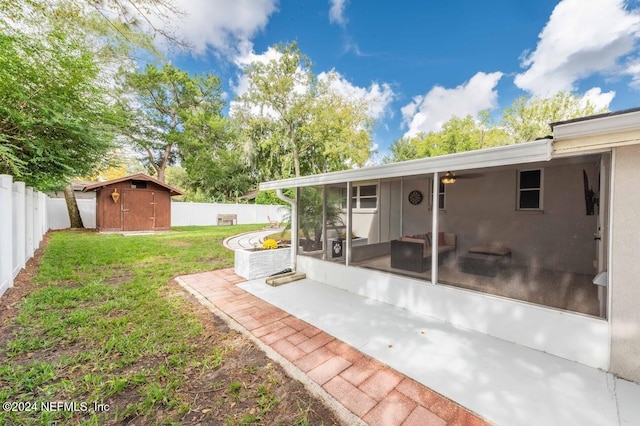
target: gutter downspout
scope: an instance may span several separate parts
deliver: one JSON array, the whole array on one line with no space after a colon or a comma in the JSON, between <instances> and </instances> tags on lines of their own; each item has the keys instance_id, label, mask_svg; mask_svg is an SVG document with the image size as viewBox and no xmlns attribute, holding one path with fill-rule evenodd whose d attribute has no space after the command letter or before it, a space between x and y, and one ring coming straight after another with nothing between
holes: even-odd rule
<instances>
[{"instance_id":1,"label":"gutter downspout","mask_svg":"<svg viewBox=\"0 0 640 426\"><path fill-rule=\"evenodd\" d=\"M290 204L291 208L291 269L293 272L297 271L298 238L298 218L297 201L288 197L283 194L282 189L278 188L276 192L278 198ZM298 188L296 188L296 195L298 192Z\"/></svg>"}]
</instances>

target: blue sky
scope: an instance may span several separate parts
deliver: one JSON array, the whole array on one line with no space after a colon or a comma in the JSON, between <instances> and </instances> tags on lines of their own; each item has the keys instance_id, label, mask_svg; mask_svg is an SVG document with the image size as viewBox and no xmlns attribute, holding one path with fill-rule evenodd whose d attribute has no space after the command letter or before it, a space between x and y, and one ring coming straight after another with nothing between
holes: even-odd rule
<instances>
[{"instance_id":1,"label":"blue sky","mask_svg":"<svg viewBox=\"0 0 640 426\"><path fill-rule=\"evenodd\" d=\"M377 121L374 143L383 155L395 139L437 129L452 116L476 115L478 111L489 108L495 118L518 97L523 95L548 96L559 90L569 91L614 110L640 106L640 53L638 49L640 34L640 5L638 1L608 0L517 1L509 0L470 1L304 0L178 0L176 4L186 12L182 20L172 23L175 33L191 42L193 50L169 57L175 65L193 72L210 72L220 76L229 102L243 89L241 65L251 59L262 61L271 57L270 45L296 40L301 50L313 61L315 74L334 71L340 75L338 88L347 96L365 97L371 104L370 113Z\"/></svg>"}]
</instances>

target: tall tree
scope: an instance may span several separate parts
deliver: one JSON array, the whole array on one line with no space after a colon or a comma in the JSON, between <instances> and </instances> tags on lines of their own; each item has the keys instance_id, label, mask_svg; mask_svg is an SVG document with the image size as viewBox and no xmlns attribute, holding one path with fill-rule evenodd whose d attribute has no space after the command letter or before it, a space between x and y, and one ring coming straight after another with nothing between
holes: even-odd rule
<instances>
[{"instance_id":1,"label":"tall tree","mask_svg":"<svg viewBox=\"0 0 640 426\"><path fill-rule=\"evenodd\" d=\"M260 179L283 178L364 165L369 156L371 122L366 115L366 101L351 101L331 91L327 82L319 82L313 73L311 61L301 53L295 42L290 44L274 46L278 56L268 62L253 62L244 69L249 85L248 90L238 98L231 113L243 131L244 136L250 143L247 151L251 153L260 173Z\"/></svg>"},{"instance_id":2,"label":"tall tree","mask_svg":"<svg viewBox=\"0 0 640 426\"><path fill-rule=\"evenodd\" d=\"M128 104L122 104L131 119L127 136L138 150L144 154L146 163L154 170L159 180L164 181L164 172L167 166L173 164L178 160L180 146L185 144L187 140L186 123L196 114L203 114L207 116L220 116L223 104L219 77L209 74L190 76L188 72L178 69L172 65L166 64L161 68L148 64L143 71L131 73L126 79L127 90L133 95L133 101Z\"/></svg>"},{"instance_id":3,"label":"tall tree","mask_svg":"<svg viewBox=\"0 0 640 426\"><path fill-rule=\"evenodd\" d=\"M120 121L114 112L108 81L119 64L125 63L132 49L154 50L150 40L131 19L127 20L122 12L115 20L104 8L110 8L124 12L125 4L141 13L150 11L146 6L170 5L170 0L116 0L98 1L70 0L62 3L57 0L23 0L16 2L0 1L0 171L8 171L18 178L41 190L58 189L71 178L86 174L108 163L105 159L113 146L116 129ZM73 192L67 183L65 191L72 226L83 227ZM163 7L167 15L174 11L170 7Z\"/></svg>"},{"instance_id":4,"label":"tall tree","mask_svg":"<svg viewBox=\"0 0 640 426\"><path fill-rule=\"evenodd\" d=\"M403 137L396 140L390 147L390 153L383 158L383 163L388 163L404 161L420 158L418 154L418 151L415 143L415 139Z\"/></svg>"},{"instance_id":5,"label":"tall tree","mask_svg":"<svg viewBox=\"0 0 640 426\"><path fill-rule=\"evenodd\" d=\"M301 171L306 174L313 174L345 169L354 166L364 166L370 155L372 119L367 115L367 104L363 102L354 102L330 90L330 81L319 81L316 97L310 107L310 120L302 126L299 133L303 156L308 163ZM334 78L331 73L329 79Z\"/></svg>"},{"instance_id":6,"label":"tall tree","mask_svg":"<svg viewBox=\"0 0 640 426\"><path fill-rule=\"evenodd\" d=\"M512 105L504 110L501 125L510 136L512 143L531 141L539 137L543 137L551 133L549 123L606 112L607 108L599 108L589 101L570 93L560 92L549 98L534 98L526 96L517 98Z\"/></svg>"},{"instance_id":7,"label":"tall tree","mask_svg":"<svg viewBox=\"0 0 640 426\"><path fill-rule=\"evenodd\" d=\"M11 173L17 178L41 190L58 188L72 177L86 174L104 161L105 154L113 145L113 131L114 113L109 104L106 89L97 81L100 69L91 50L82 39L69 34L62 29L54 27L42 34L35 36L16 29L5 21L0 26L0 149L0 172Z\"/></svg>"},{"instance_id":8,"label":"tall tree","mask_svg":"<svg viewBox=\"0 0 640 426\"><path fill-rule=\"evenodd\" d=\"M397 141L391 146L391 155L386 162L402 161L417 158L429 157L490 147L506 144L509 140L509 135L499 128L491 127L488 113L481 113L478 121L470 115L463 118L453 117L445 123L440 131L421 134L413 138L404 138Z\"/></svg>"},{"instance_id":9,"label":"tall tree","mask_svg":"<svg viewBox=\"0 0 640 426\"><path fill-rule=\"evenodd\" d=\"M186 170L186 183L190 191L209 201L235 201L254 186L256 182L255 175L244 160L242 150L238 144L237 137L230 121L220 115L200 113L192 116L185 126L187 131L188 137L181 148L182 165Z\"/></svg>"}]
</instances>

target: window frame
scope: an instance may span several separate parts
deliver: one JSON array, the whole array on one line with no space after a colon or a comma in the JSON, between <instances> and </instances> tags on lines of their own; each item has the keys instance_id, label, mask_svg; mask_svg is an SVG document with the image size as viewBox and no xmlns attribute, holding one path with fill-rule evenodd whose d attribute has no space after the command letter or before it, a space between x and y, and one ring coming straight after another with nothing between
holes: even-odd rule
<instances>
[{"instance_id":1,"label":"window frame","mask_svg":"<svg viewBox=\"0 0 640 426\"><path fill-rule=\"evenodd\" d=\"M530 169L517 169L516 190L516 211L543 211L544 189L544 168L532 168ZM539 186L530 188L521 188L521 179L522 173L527 172L531 172L534 171L538 171L540 175L539 182ZM538 191L538 207L521 207L521 196L522 192L527 192L530 191Z\"/></svg>"},{"instance_id":2,"label":"window frame","mask_svg":"<svg viewBox=\"0 0 640 426\"><path fill-rule=\"evenodd\" d=\"M354 184L352 186L352 191L355 191L355 196L349 194L347 195L352 197L352 211L361 211L372 212L377 210L379 205L379 185L376 183L363 183L358 185ZM346 199L347 201L346 187L340 187L341 195L341 208L346 211ZM361 195L361 187L367 187L371 186L375 188L375 195ZM371 199L375 200L375 207L361 207L361 199Z\"/></svg>"},{"instance_id":3,"label":"window frame","mask_svg":"<svg viewBox=\"0 0 640 426\"><path fill-rule=\"evenodd\" d=\"M440 180L439 186L438 199L438 210L442 211L446 211L446 185ZM429 185L429 208L433 210L433 189L432 178ZM440 202L442 199L442 205Z\"/></svg>"}]
</instances>

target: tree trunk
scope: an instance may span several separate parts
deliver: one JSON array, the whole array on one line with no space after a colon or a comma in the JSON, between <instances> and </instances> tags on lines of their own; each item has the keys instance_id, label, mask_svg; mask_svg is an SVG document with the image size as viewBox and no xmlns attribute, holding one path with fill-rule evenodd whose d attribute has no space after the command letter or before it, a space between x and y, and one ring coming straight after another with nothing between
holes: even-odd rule
<instances>
[{"instance_id":1,"label":"tree trunk","mask_svg":"<svg viewBox=\"0 0 640 426\"><path fill-rule=\"evenodd\" d=\"M77 203L72 185L69 183L64 189L64 194L67 207L71 224L71 228L84 228L84 226L79 210Z\"/></svg>"},{"instance_id":2,"label":"tree trunk","mask_svg":"<svg viewBox=\"0 0 640 426\"><path fill-rule=\"evenodd\" d=\"M156 177L159 181L164 183L165 181L165 166L164 164L161 166L156 168L157 177L156 175Z\"/></svg>"},{"instance_id":3,"label":"tree trunk","mask_svg":"<svg viewBox=\"0 0 640 426\"><path fill-rule=\"evenodd\" d=\"M292 149L292 153L294 162L294 167L295 177L301 177L300 167L299 150L298 150L296 133L294 128L290 127L289 135L290 137L290 141Z\"/></svg>"}]
</instances>

